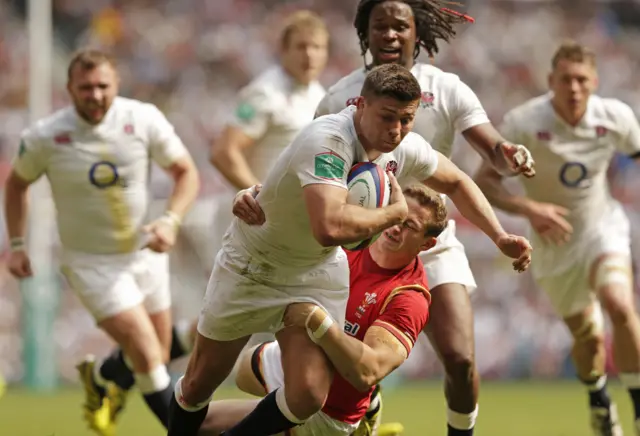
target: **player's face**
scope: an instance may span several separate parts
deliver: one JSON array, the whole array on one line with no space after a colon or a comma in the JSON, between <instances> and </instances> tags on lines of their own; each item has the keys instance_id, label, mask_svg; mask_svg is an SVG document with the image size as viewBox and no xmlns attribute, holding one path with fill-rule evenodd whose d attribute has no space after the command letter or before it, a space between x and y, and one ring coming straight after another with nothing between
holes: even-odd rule
<instances>
[{"instance_id":1,"label":"player's face","mask_svg":"<svg viewBox=\"0 0 640 436\"><path fill-rule=\"evenodd\" d=\"M393 63L400 64L408 68L412 68L414 51L417 37L413 12L410 6L400 1L386 1L375 6L370 15L368 31L368 46L373 58L374 65Z\"/></svg>"},{"instance_id":2,"label":"player's face","mask_svg":"<svg viewBox=\"0 0 640 436\"><path fill-rule=\"evenodd\" d=\"M108 110L118 92L119 79L115 70L109 63L103 63L90 70L83 69L81 66L76 66L73 70L69 81L67 87L77 112L81 117L91 124L97 124L101 122Z\"/></svg>"},{"instance_id":3,"label":"player's face","mask_svg":"<svg viewBox=\"0 0 640 436\"><path fill-rule=\"evenodd\" d=\"M328 56L328 47L329 37L325 32L318 30L313 30L309 31L295 31L291 34L287 44L282 50L281 60L284 67L300 84L307 84L316 79L322 72L326 64Z\"/></svg>"},{"instance_id":4,"label":"player's face","mask_svg":"<svg viewBox=\"0 0 640 436\"><path fill-rule=\"evenodd\" d=\"M589 97L596 89L598 81L595 67L589 63L585 62L577 62L561 59L549 76L549 85L554 94L554 103L563 110L573 112L581 112L585 110Z\"/></svg>"},{"instance_id":5,"label":"player's face","mask_svg":"<svg viewBox=\"0 0 640 436\"><path fill-rule=\"evenodd\" d=\"M420 252L430 248L435 244L435 238L431 237L425 236L426 223L431 219L431 212L426 208L422 206L414 199L410 197L406 197L409 212L406 219L403 224L394 226L384 231L375 244L380 244L383 250L400 254L410 257L417 256Z\"/></svg>"},{"instance_id":6,"label":"player's face","mask_svg":"<svg viewBox=\"0 0 640 436\"><path fill-rule=\"evenodd\" d=\"M391 152L397 147L405 136L412 130L418 106L418 100L411 102L402 102L390 97L368 98L361 98L358 103L358 108L362 114L360 121L360 130L370 147L383 153Z\"/></svg>"}]
</instances>

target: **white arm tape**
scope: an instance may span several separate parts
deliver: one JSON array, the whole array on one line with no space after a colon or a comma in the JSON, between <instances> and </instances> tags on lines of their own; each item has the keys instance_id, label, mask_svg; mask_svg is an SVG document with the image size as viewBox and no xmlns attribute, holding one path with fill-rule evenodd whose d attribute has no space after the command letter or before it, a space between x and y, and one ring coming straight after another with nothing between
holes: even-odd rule
<instances>
[{"instance_id":1,"label":"white arm tape","mask_svg":"<svg viewBox=\"0 0 640 436\"><path fill-rule=\"evenodd\" d=\"M318 309L323 310L316 306L310 313L307 318L305 324L308 334L312 341L315 343L323 337L332 325L334 322L330 315L326 314L326 312L322 311L326 316L319 327L314 331L311 330L308 325L312 315Z\"/></svg>"}]
</instances>

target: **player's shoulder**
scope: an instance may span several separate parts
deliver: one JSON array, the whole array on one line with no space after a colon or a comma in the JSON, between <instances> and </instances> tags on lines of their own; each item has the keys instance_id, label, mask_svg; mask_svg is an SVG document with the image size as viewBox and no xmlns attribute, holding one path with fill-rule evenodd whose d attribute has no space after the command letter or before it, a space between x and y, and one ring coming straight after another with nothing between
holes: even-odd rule
<instances>
[{"instance_id":1,"label":"player's shoulder","mask_svg":"<svg viewBox=\"0 0 640 436\"><path fill-rule=\"evenodd\" d=\"M518 121L527 121L545 114L552 113L553 110L551 104L551 94L547 93L530 99L523 103L509 110L505 115L505 120Z\"/></svg>"},{"instance_id":2,"label":"player's shoulder","mask_svg":"<svg viewBox=\"0 0 640 436\"><path fill-rule=\"evenodd\" d=\"M458 75L441 69L432 65L423 63L417 63L412 67L412 72L424 90L425 87L432 92L456 92L459 86L462 81Z\"/></svg>"},{"instance_id":3,"label":"player's shoulder","mask_svg":"<svg viewBox=\"0 0 640 436\"><path fill-rule=\"evenodd\" d=\"M23 139L38 141L54 140L61 141L70 138L70 133L75 129L77 121L77 116L73 106L68 106L54 112L54 113L38 120L24 130L21 135Z\"/></svg>"},{"instance_id":4,"label":"player's shoulder","mask_svg":"<svg viewBox=\"0 0 640 436\"><path fill-rule=\"evenodd\" d=\"M596 95L591 95L589 103L593 107L597 115L611 121L620 121L620 119L627 120L630 116L634 116L634 111L629 105L618 99L614 98L606 98Z\"/></svg>"},{"instance_id":5,"label":"player's shoulder","mask_svg":"<svg viewBox=\"0 0 640 436\"><path fill-rule=\"evenodd\" d=\"M440 80L444 83L451 83L456 84L461 81L460 77L457 74L445 71L433 65L425 63L418 62L413 65L412 72L417 79L426 78L436 78Z\"/></svg>"},{"instance_id":6,"label":"player's shoulder","mask_svg":"<svg viewBox=\"0 0 640 436\"><path fill-rule=\"evenodd\" d=\"M154 117L163 116L161 111L155 104L135 99L118 96L113 100L113 108L118 113L126 113L134 115L142 115L146 117Z\"/></svg>"},{"instance_id":7,"label":"player's shoulder","mask_svg":"<svg viewBox=\"0 0 640 436\"><path fill-rule=\"evenodd\" d=\"M241 95L250 96L259 96L268 97L274 95L281 94L285 92L287 88L288 79L282 67L278 66L272 66L258 75L239 91Z\"/></svg>"},{"instance_id":8,"label":"player's shoulder","mask_svg":"<svg viewBox=\"0 0 640 436\"><path fill-rule=\"evenodd\" d=\"M362 67L353 71L340 79L334 84L328 88L327 95L332 98L341 98L348 94L349 98L359 96L367 73ZM346 99L344 103L346 104Z\"/></svg>"},{"instance_id":9,"label":"player's shoulder","mask_svg":"<svg viewBox=\"0 0 640 436\"><path fill-rule=\"evenodd\" d=\"M294 141L295 146L305 147L312 143L322 144L326 146L333 144L338 148L342 150L350 149L355 150L355 144L357 140L357 136L353 122L353 114L355 111L355 106L350 106L337 113L333 113L317 117L305 126L299 133Z\"/></svg>"}]
</instances>

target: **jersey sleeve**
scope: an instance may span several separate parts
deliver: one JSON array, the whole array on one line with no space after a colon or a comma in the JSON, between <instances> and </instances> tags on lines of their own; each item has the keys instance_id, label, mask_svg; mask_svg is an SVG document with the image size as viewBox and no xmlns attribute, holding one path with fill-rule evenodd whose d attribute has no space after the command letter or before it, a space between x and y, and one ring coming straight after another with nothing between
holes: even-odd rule
<instances>
[{"instance_id":1,"label":"jersey sleeve","mask_svg":"<svg viewBox=\"0 0 640 436\"><path fill-rule=\"evenodd\" d=\"M481 103L475 93L463 81L458 81L455 89L453 110L452 113L453 123L457 132L463 132L472 127L483 124L489 123L490 121Z\"/></svg>"},{"instance_id":2,"label":"jersey sleeve","mask_svg":"<svg viewBox=\"0 0 640 436\"><path fill-rule=\"evenodd\" d=\"M323 129L319 129L306 135L299 135L296 141L303 141L293 159L292 164L295 174L299 179L302 187L313 184L325 184L347 188L347 177L354 159L353 147L343 138L339 135L328 132ZM313 124L307 128L314 128Z\"/></svg>"},{"instance_id":3,"label":"jersey sleeve","mask_svg":"<svg viewBox=\"0 0 640 436\"><path fill-rule=\"evenodd\" d=\"M429 305L426 297L421 291L408 289L409 290L403 290L391 298L384 311L371 325L381 327L388 331L402 343L409 355L420 333L426 325L429 315Z\"/></svg>"},{"instance_id":4,"label":"jersey sleeve","mask_svg":"<svg viewBox=\"0 0 640 436\"><path fill-rule=\"evenodd\" d=\"M37 137L31 130L26 130L22 133L18 153L13 162L13 170L19 177L28 182L34 182L46 171L49 159L49 151L44 144L42 139Z\"/></svg>"},{"instance_id":5,"label":"jersey sleeve","mask_svg":"<svg viewBox=\"0 0 640 436\"><path fill-rule=\"evenodd\" d=\"M399 181L414 180L421 182L429 178L436 172L438 165L438 154L426 140L416 133L409 133L393 153L399 158L399 170L397 177Z\"/></svg>"},{"instance_id":6,"label":"jersey sleeve","mask_svg":"<svg viewBox=\"0 0 640 436\"><path fill-rule=\"evenodd\" d=\"M149 117L148 121L149 135L149 149L151 158L159 165L165 169L178 159L188 154L188 152L182 141L177 134L173 125L169 122L161 111L155 105L149 105Z\"/></svg>"},{"instance_id":7,"label":"jersey sleeve","mask_svg":"<svg viewBox=\"0 0 640 436\"><path fill-rule=\"evenodd\" d=\"M315 112L314 118L316 118L325 115L331 114L331 100L332 94L328 92L325 95L318 105Z\"/></svg>"},{"instance_id":8,"label":"jersey sleeve","mask_svg":"<svg viewBox=\"0 0 640 436\"><path fill-rule=\"evenodd\" d=\"M622 133L616 147L619 152L629 155L635 158L640 158L640 126L636 117L632 109L627 105L619 101L616 101L616 110L619 119L616 121L618 125L622 126Z\"/></svg>"},{"instance_id":9,"label":"jersey sleeve","mask_svg":"<svg viewBox=\"0 0 640 436\"><path fill-rule=\"evenodd\" d=\"M250 85L242 89L239 94L239 100L235 108L233 119L229 124L239 129L250 138L257 139L261 137L266 133L271 115L270 107L268 103L268 95L265 90L255 85Z\"/></svg>"}]
</instances>

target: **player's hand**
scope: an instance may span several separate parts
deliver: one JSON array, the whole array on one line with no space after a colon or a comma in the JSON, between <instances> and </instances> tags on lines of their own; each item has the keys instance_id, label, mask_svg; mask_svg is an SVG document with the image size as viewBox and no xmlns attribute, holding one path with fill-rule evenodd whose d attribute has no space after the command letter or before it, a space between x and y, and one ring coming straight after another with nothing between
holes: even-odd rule
<instances>
[{"instance_id":1,"label":"player's hand","mask_svg":"<svg viewBox=\"0 0 640 436\"><path fill-rule=\"evenodd\" d=\"M571 225L565 218L569 213L569 210L557 205L549 203L533 203L528 209L526 215L532 227L539 236L548 243L552 243L558 245L562 245L570 240L573 229Z\"/></svg>"},{"instance_id":2,"label":"player's hand","mask_svg":"<svg viewBox=\"0 0 640 436\"><path fill-rule=\"evenodd\" d=\"M392 172L388 171L387 174L389 179L390 185L390 191L389 206L392 206L397 209L399 218L402 220L405 220L408 214L408 206L405 197L399 184L396 178Z\"/></svg>"},{"instance_id":3,"label":"player's hand","mask_svg":"<svg viewBox=\"0 0 640 436\"><path fill-rule=\"evenodd\" d=\"M265 223L266 219L264 212L258 203L256 197L261 190L262 186L260 183L249 188L239 191L235 196L232 209L234 215L244 222L249 225L261 225Z\"/></svg>"},{"instance_id":4,"label":"player's hand","mask_svg":"<svg viewBox=\"0 0 640 436\"><path fill-rule=\"evenodd\" d=\"M523 272L528 269L531 262L531 256L532 248L528 240L523 237L510 234L506 234L496 239L496 244L503 254L515 260L512 264L515 270L519 272Z\"/></svg>"},{"instance_id":5,"label":"player's hand","mask_svg":"<svg viewBox=\"0 0 640 436\"><path fill-rule=\"evenodd\" d=\"M149 238L146 247L155 252L162 253L169 251L175 244L178 231L178 224L165 217L161 217L144 227L143 230Z\"/></svg>"},{"instance_id":6,"label":"player's hand","mask_svg":"<svg viewBox=\"0 0 640 436\"><path fill-rule=\"evenodd\" d=\"M284 315L283 320L284 327L297 327L306 328L306 324L309 316L314 310L318 306L312 303L293 303L288 306L286 310Z\"/></svg>"},{"instance_id":7,"label":"player's hand","mask_svg":"<svg viewBox=\"0 0 640 436\"><path fill-rule=\"evenodd\" d=\"M500 146L501 150L507 161L511 170L515 173L521 174L529 178L535 176L535 162L530 152L525 146L517 144L512 144L508 142L503 142Z\"/></svg>"},{"instance_id":8,"label":"player's hand","mask_svg":"<svg viewBox=\"0 0 640 436\"><path fill-rule=\"evenodd\" d=\"M33 273L30 260L27 254L24 250L18 250L10 253L8 263L8 267L9 271L15 278L20 279L31 277Z\"/></svg>"}]
</instances>

